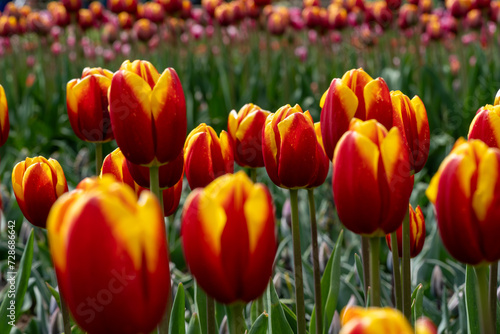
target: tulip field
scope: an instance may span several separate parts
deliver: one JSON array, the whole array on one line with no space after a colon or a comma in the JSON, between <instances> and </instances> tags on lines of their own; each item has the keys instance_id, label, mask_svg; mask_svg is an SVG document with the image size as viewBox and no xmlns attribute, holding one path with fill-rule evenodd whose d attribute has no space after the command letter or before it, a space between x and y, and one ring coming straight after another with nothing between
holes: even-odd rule
<instances>
[{"instance_id":1,"label":"tulip field","mask_svg":"<svg viewBox=\"0 0 500 334\"><path fill-rule=\"evenodd\" d=\"M329 1L202 0L200 5L186 0L116 0L100 1L65 0L48 2L8 2L0 13L0 334L140 334L244 334L390 334L500 334L498 267L500 248L500 0L334 0Z\"/></svg>"}]
</instances>

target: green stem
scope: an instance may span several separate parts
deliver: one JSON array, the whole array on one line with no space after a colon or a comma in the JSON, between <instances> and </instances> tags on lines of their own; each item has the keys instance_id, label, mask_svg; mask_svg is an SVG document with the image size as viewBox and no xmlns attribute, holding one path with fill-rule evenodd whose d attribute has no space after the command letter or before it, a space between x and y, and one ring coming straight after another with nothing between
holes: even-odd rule
<instances>
[{"instance_id":1,"label":"green stem","mask_svg":"<svg viewBox=\"0 0 500 334\"><path fill-rule=\"evenodd\" d=\"M257 169L255 168L250 168L250 176L253 183L256 183L257 181Z\"/></svg>"},{"instance_id":2,"label":"green stem","mask_svg":"<svg viewBox=\"0 0 500 334\"><path fill-rule=\"evenodd\" d=\"M401 276L399 256L399 252L397 238L397 232L393 232L391 235L391 240L392 258L393 268L394 286L394 290L395 302L397 310L402 311L402 301L401 280Z\"/></svg>"},{"instance_id":3,"label":"green stem","mask_svg":"<svg viewBox=\"0 0 500 334\"><path fill-rule=\"evenodd\" d=\"M477 279L477 285L479 289L479 299L478 303L479 309L479 313L481 317L480 326L481 324L481 334L489 334L494 333L493 327L493 323L489 305L488 290L488 266L484 265L474 267L476 273Z\"/></svg>"},{"instance_id":4,"label":"green stem","mask_svg":"<svg viewBox=\"0 0 500 334\"><path fill-rule=\"evenodd\" d=\"M64 333L66 334L70 334L72 333L71 328L70 314L62 293L61 289L59 289L59 294L61 310L63 319Z\"/></svg>"},{"instance_id":5,"label":"green stem","mask_svg":"<svg viewBox=\"0 0 500 334\"><path fill-rule=\"evenodd\" d=\"M371 285L370 283L371 289L371 306L380 307L380 274L379 270L380 254L380 237L372 237L369 239L370 251L370 273Z\"/></svg>"},{"instance_id":6,"label":"green stem","mask_svg":"<svg viewBox=\"0 0 500 334\"><path fill-rule=\"evenodd\" d=\"M322 311L321 288L321 278L319 262L318 238L317 233L317 227L316 214L314 194L314 189L308 189L309 205L310 217L311 229L312 247L313 267L314 285L315 303L316 325L316 333L322 333L323 329L322 320Z\"/></svg>"},{"instance_id":7,"label":"green stem","mask_svg":"<svg viewBox=\"0 0 500 334\"><path fill-rule=\"evenodd\" d=\"M403 293L403 313L409 322L411 319L411 274L410 251L410 231L409 212L407 212L403 221L402 230L402 244L403 250L402 259Z\"/></svg>"},{"instance_id":8,"label":"green stem","mask_svg":"<svg viewBox=\"0 0 500 334\"><path fill-rule=\"evenodd\" d=\"M300 240L300 231L298 215L298 189L290 189L290 198L292 218L292 233L293 245L294 265L295 283L296 305L297 327L297 334L305 334L306 330L305 309L303 284L301 251Z\"/></svg>"},{"instance_id":9,"label":"green stem","mask_svg":"<svg viewBox=\"0 0 500 334\"><path fill-rule=\"evenodd\" d=\"M206 297L207 309L207 333L210 334L216 334L215 313L215 304L214 299L207 295Z\"/></svg>"},{"instance_id":10,"label":"green stem","mask_svg":"<svg viewBox=\"0 0 500 334\"><path fill-rule=\"evenodd\" d=\"M495 262L490 265L489 288L489 302L491 313L493 320L492 319L494 333L496 333L497 298L497 292L498 270L498 262Z\"/></svg>"},{"instance_id":11,"label":"green stem","mask_svg":"<svg viewBox=\"0 0 500 334\"><path fill-rule=\"evenodd\" d=\"M229 334L244 334L247 329L243 313L245 304L237 302L231 305L226 306L226 311L228 323Z\"/></svg>"},{"instance_id":12,"label":"green stem","mask_svg":"<svg viewBox=\"0 0 500 334\"><path fill-rule=\"evenodd\" d=\"M369 257L369 237L363 236L361 236L362 242L361 247L362 245L362 253L363 273L364 291L365 299L365 303L367 306L368 298L368 288L370 285L370 278Z\"/></svg>"},{"instance_id":13,"label":"green stem","mask_svg":"<svg viewBox=\"0 0 500 334\"><path fill-rule=\"evenodd\" d=\"M96 143L95 144L95 153L96 171L96 175L99 176L100 175L103 161L103 156L102 143L98 142Z\"/></svg>"}]
</instances>

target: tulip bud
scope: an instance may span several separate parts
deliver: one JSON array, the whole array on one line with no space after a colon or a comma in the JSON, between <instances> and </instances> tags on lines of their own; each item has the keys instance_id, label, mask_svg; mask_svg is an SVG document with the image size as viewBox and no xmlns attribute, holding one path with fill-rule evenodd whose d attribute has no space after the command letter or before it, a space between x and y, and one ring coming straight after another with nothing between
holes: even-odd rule
<instances>
[{"instance_id":1,"label":"tulip bud","mask_svg":"<svg viewBox=\"0 0 500 334\"><path fill-rule=\"evenodd\" d=\"M127 162L123 154L119 148L115 150L107 155L103 161L100 177L102 178L104 175L109 174L113 175L117 181L126 184L133 189L137 197L145 189L138 185L134 180L127 166Z\"/></svg>"},{"instance_id":2,"label":"tulip bud","mask_svg":"<svg viewBox=\"0 0 500 334\"><path fill-rule=\"evenodd\" d=\"M325 169L328 173L328 159L325 154L323 149L318 140L312 118L308 111L303 112L300 106L296 104L293 108L289 105L286 105L267 117L263 131L263 153L265 165L268 174L273 182L280 187L285 188L311 188L317 186L324 181L323 174L326 179Z\"/></svg>"},{"instance_id":3,"label":"tulip bud","mask_svg":"<svg viewBox=\"0 0 500 334\"><path fill-rule=\"evenodd\" d=\"M437 334L438 332L436 327L432 321L428 318L424 317L420 317L415 323L415 334Z\"/></svg>"},{"instance_id":4,"label":"tulip bud","mask_svg":"<svg viewBox=\"0 0 500 334\"><path fill-rule=\"evenodd\" d=\"M422 251L425 239L425 218L419 205L415 211L411 205L409 205L410 232L410 257L413 258L415 257ZM402 224L397 231L398 252L400 259L402 256ZM389 248L392 252L391 235L387 233L386 237L386 241Z\"/></svg>"},{"instance_id":5,"label":"tulip bud","mask_svg":"<svg viewBox=\"0 0 500 334\"><path fill-rule=\"evenodd\" d=\"M93 14L93 15L97 20L101 20L103 17L104 8L103 4L98 1L94 1L89 4L89 9Z\"/></svg>"},{"instance_id":6,"label":"tulip bud","mask_svg":"<svg viewBox=\"0 0 500 334\"><path fill-rule=\"evenodd\" d=\"M6 142L8 138L10 129L10 125L8 109L8 105L6 95L4 89L2 85L0 85L0 147L4 145Z\"/></svg>"},{"instance_id":7,"label":"tulip bud","mask_svg":"<svg viewBox=\"0 0 500 334\"><path fill-rule=\"evenodd\" d=\"M49 212L54 202L64 193L68 191L68 187L64 173L59 163L55 160L51 158L48 160L40 156L33 158L25 158L27 160L17 163L12 172L12 183L17 202L25 218L32 224L45 229Z\"/></svg>"},{"instance_id":8,"label":"tulip bud","mask_svg":"<svg viewBox=\"0 0 500 334\"><path fill-rule=\"evenodd\" d=\"M351 125L350 130L346 132L337 145L333 160L333 195L339 218L348 229L358 234L374 236L382 236L396 231L401 224L408 209L408 204L413 186L413 179L410 175L408 152L405 146L404 140L398 128L394 127L388 132L383 125L374 120L364 121L354 120Z\"/></svg>"},{"instance_id":9,"label":"tulip bud","mask_svg":"<svg viewBox=\"0 0 500 334\"><path fill-rule=\"evenodd\" d=\"M168 248L166 241L164 222L159 204L154 195L147 191L142 192L138 201L131 188L115 181L112 176L105 176L101 179L95 179L85 182L85 186L63 196L55 203L48 220L48 233L51 254L56 272L60 290L76 323L85 331L91 333L117 333L130 334L151 332L161 320L167 305L170 287Z\"/></svg>"},{"instance_id":10,"label":"tulip bud","mask_svg":"<svg viewBox=\"0 0 500 334\"><path fill-rule=\"evenodd\" d=\"M450 153L444 160L433 178L426 192L427 197L434 204L439 231L444 245L452 256L461 262L473 265L485 262L493 262L500 260L500 244L497 239L500 216L500 212L498 204L500 199L500 151L496 148L490 148L480 140L471 140L467 142L461 137Z\"/></svg>"},{"instance_id":11,"label":"tulip bud","mask_svg":"<svg viewBox=\"0 0 500 334\"><path fill-rule=\"evenodd\" d=\"M184 160L186 176L191 189L199 187L204 187L218 177L227 173L233 173L234 169L233 144L226 131L222 131L219 138L213 128L202 123L189 134L185 142L184 155Z\"/></svg>"},{"instance_id":12,"label":"tulip bud","mask_svg":"<svg viewBox=\"0 0 500 334\"><path fill-rule=\"evenodd\" d=\"M271 277L276 247L274 208L270 193L264 185L252 183L244 172L221 176L203 189L199 188L193 191L186 200L183 210L181 232L184 253L189 269L197 282L207 294L222 303L228 304L238 301L248 302L260 296L264 291Z\"/></svg>"},{"instance_id":13,"label":"tulip bud","mask_svg":"<svg viewBox=\"0 0 500 334\"><path fill-rule=\"evenodd\" d=\"M110 111L111 122L116 141L126 158L135 164L146 166L163 165L175 159L181 153L187 129L186 108L183 90L179 79L174 69L168 68L159 76L155 68L148 62L139 60L133 62L125 61L119 71L114 74L109 91Z\"/></svg>"},{"instance_id":14,"label":"tulip bud","mask_svg":"<svg viewBox=\"0 0 500 334\"><path fill-rule=\"evenodd\" d=\"M62 0L62 3L68 12L78 12L79 10L82 6L82 1L80 0Z\"/></svg>"},{"instance_id":15,"label":"tulip bud","mask_svg":"<svg viewBox=\"0 0 500 334\"><path fill-rule=\"evenodd\" d=\"M345 307L341 314L341 318L342 328L339 334L376 333L388 333L409 334L413 334L414 332L409 323L400 311L390 308L376 308L372 307L368 308L353 306L353 307Z\"/></svg>"},{"instance_id":16,"label":"tulip bud","mask_svg":"<svg viewBox=\"0 0 500 334\"><path fill-rule=\"evenodd\" d=\"M88 9L83 8L78 11L78 23L81 29L85 31L86 30L92 27L94 23L94 18L93 13L92 11Z\"/></svg>"},{"instance_id":17,"label":"tulip bud","mask_svg":"<svg viewBox=\"0 0 500 334\"><path fill-rule=\"evenodd\" d=\"M492 147L500 148L500 105L486 105L478 110L475 116L470 125L469 130L468 139L477 139L481 140L489 146Z\"/></svg>"},{"instance_id":18,"label":"tulip bud","mask_svg":"<svg viewBox=\"0 0 500 334\"><path fill-rule=\"evenodd\" d=\"M262 132L266 119L270 112L263 110L258 106L250 103L243 106L238 112L232 110L228 118L228 132L234 144L234 159L236 163L243 167L249 167L253 168L264 167L264 163L262 149Z\"/></svg>"}]
</instances>

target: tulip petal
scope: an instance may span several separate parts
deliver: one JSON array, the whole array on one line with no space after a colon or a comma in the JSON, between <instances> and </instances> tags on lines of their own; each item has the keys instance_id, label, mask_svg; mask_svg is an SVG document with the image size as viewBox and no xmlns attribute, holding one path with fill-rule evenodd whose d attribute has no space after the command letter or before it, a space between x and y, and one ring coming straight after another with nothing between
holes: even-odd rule
<instances>
[{"instance_id":1,"label":"tulip petal","mask_svg":"<svg viewBox=\"0 0 500 334\"><path fill-rule=\"evenodd\" d=\"M8 105L7 100L3 86L0 85L0 146L3 146L7 140L9 134L10 126L9 116L8 109Z\"/></svg>"},{"instance_id":2,"label":"tulip petal","mask_svg":"<svg viewBox=\"0 0 500 334\"><path fill-rule=\"evenodd\" d=\"M366 120L375 119L388 129L392 128L392 119L393 115L391 98L389 89L385 81L381 77L371 81L364 87L364 97L366 113Z\"/></svg>"}]
</instances>

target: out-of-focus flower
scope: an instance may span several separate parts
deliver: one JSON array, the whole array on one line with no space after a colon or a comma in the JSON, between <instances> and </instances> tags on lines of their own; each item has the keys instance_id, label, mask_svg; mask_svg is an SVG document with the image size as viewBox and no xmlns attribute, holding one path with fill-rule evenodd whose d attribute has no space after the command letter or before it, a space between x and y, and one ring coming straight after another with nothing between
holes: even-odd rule
<instances>
[{"instance_id":1,"label":"out-of-focus flower","mask_svg":"<svg viewBox=\"0 0 500 334\"><path fill-rule=\"evenodd\" d=\"M112 44L116 41L117 41L119 36L119 32L118 27L114 24L109 22L103 25L101 36L102 41L108 44Z\"/></svg>"},{"instance_id":2,"label":"out-of-focus flower","mask_svg":"<svg viewBox=\"0 0 500 334\"><path fill-rule=\"evenodd\" d=\"M172 14L177 12L181 10L182 8L182 0L157 0L155 1L161 4L164 9L166 13L168 13Z\"/></svg>"},{"instance_id":3,"label":"out-of-focus flower","mask_svg":"<svg viewBox=\"0 0 500 334\"><path fill-rule=\"evenodd\" d=\"M89 8L89 9L92 13L95 19L100 20L103 18L104 7L102 3L98 1L94 1L90 3Z\"/></svg>"},{"instance_id":4,"label":"out-of-focus flower","mask_svg":"<svg viewBox=\"0 0 500 334\"><path fill-rule=\"evenodd\" d=\"M68 12L73 13L73 12L75 13L79 11L81 9L82 5L82 1L80 0L61 0L62 3Z\"/></svg>"},{"instance_id":5,"label":"out-of-focus flower","mask_svg":"<svg viewBox=\"0 0 500 334\"><path fill-rule=\"evenodd\" d=\"M258 106L250 103L243 106L238 112L232 109L228 119L228 132L232 139L234 146L234 159L240 166L253 168L264 167L264 162L262 152L262 132L266 119L270 112L263 110Z\"/></svg>"},{"instance_id":6,"label":"out-of-focus flower","mask_svg":"<svg viewBox=\"0 0 500 334\"><path fill-rule=\"evenodd\" d=\"M157 23L161 23L163 22L165 17L165 13L163 8L159 3L153 2L148 2L144 4L144 17L152 22Z\"/></svg>"},{"instance_id":7,"label":"out-of-focus flower","mask_svg":"<svg viewBox=\"0 0 500 334\"><path fill-rule=\"evenodd\" d=\"M157 30L157 26L147 18L143 18L137 21L136 21L133 27L133 30L138 39L145 42L148 41L156 34Z\"/></svg>"},{"instance_id":8,"label":"out-of-focus flower","mask_svg":"<svg viewBox=\"0 0 500 334\"><path fill-rule=\"evenodd\" d=\"M25 218L32 224L45 229L49 212L54 202L64 193L68 191L66 179L63 171L59 163L55 160L51 158L48 160L40 156L33 158L29 158L16 164L12 172L12 183L17 202Z\"/></svg>"},{"instance_id":9,"label":"out-of-focus flower","mask_svg":"<svg viewBox=\"0 0 500 334\"><path fill-rule=\"evenodd\" d=\"M0 85L0 147L4 145L6 142L8 138L10 129L10 122L9 117L8 104L6 96L5 91L2 85Z\"/></svg>"},{"instance_id":10,"label":"out-of-focus flower","mask_svg":"<svg viewBox=\"0 0 500 334\"><path fill-rule=\"evenodd\" d=\"M1 16L0 17L0 36L5 37L7 37L13 35L17 33L18 29L17 19L13 16L9 16L3 15Z\"/></svg>"},{"instance_id":11,"label":"out-of-focus flower","mask_svg":"<svg viewBox=\"0 0 500 334\"><path fill-rule=\"evenodd\" d=\"M399 9L398 26L402 29L406 29L415 26L418 22L418 6L411 4L405 4Z\"/></svg>"},{"instance_id":12,"label":"out-of-focus flower","mask_svg":"<svg viewBox=\"0 0 500 334\"><path fill-rule=\"evenodd\" d=\"M348 129L351 121L354 117L362 120L375 119L387 128L391 128L393 123L392 106L391 98L389 88L382 78L373 79L362 69L347 71L341 79L334 79L331 84L329 89L325 92L321 100L320 106L322 107L321 118L322 134L325 151L328 157L332 160L335 147L340 138Z\"/></svg>"},{"instance_id":13,"label":"out-of-focus flower","mask_svg":"<svg viewBox=\"0 0 500 334\"><path fill-rule=\"evenodd\" d=\"M125 12L120 12L118 15L118 21L120 28L126 30L132 28L133 24L133 18L129 13Z\"/></svg>"},{"instance_id":14,"label":"out-of-focus flower","mask_svg":"<svg viewBox=\"0 0 500 334\"><path fill-rule=\"evenodd\" d=\"M376 334L383 333L387 334L391 333L404 334L413 334L414 332L409 323L400 311L390 308L367 308L355 306L344 308L341 314L341 318L342 328L339 334Z\"/></svg>"},{"instance_id":15,"label":"out-of-focus flower","mask_svg":"<svg viewBox=\"0 0 500 334\"><path fill-rule=\"evenodd\" d=\"M347 12L344 8L336 6L330 5L327 11L328 19L329 28L339 30L345 28L347 24Z\"/></svg>"},{"instance_id":16,"label":"out-of-focus flower","mask_svg":"<svg viewBox=\"0 0 500 334\"><path fill-rule=\"evenodd\" d=\"M282 35L285 31L287 26L287 22L286 20L281 13L275 12L273 12L269 17L268 19L267 26L270 33L274 35Z\"/></svg>"},{"instance_id":17,"label":"out-of-focus flower","mask_svg":"<svg viewBox=\"0 0 500 334\"><path fill-rule=\"evenodd\" d=\"M445 3L446 7L451 14L455 17L464 17L470 9L471 7L471 0L445 0Z\"/></svg>"},{"instance_id":18,"label":"out-of-focus flower","mask_svg":"<svg viewBox=\"0 0 500 334\"><path fill-rule=\"evenodd\" d=\"M411 205L409 205L410 232L410 257L413 258L415 257L422 251L425 239L426 234L425 225L425 218L419 205L415 211ZM398 251L399 257L402 257L402 225L398 228L397 233ZM391 235L387 233L386 238L387 244L390 250L392 250Z\"/></svg>"},{"instance_id":19,"label":"out-of-focus flower","mask_svg":"<svg viewBox=\"0 0 500 334\"><path fill-rule=\"evenodd\" d=\"M113 133L110 122L110 116L108 110L108 102L107 95L113 74L109 70L98 68L84 68L81 79L74 79L67 83L66 96L67 108L69 120L75 134L82 140L90 142L105 142L113 139Z\"/></svg>"},{"instance_id":20,"label":"out-of-focus flower","mask_svg":"<svg viewBox=\"0 0 500 334\"><path fill-rule=\"evenodd\" d=\"M471 29L480 29L483 25L483 20L481 10L477 9L471 9L466 15L464 22L467 27Z\"/></svg>"},{"instance_id":21,"label":"out-of-focus flower","mask_svg":"<svg viewBox=\"0 0 500 334\"><path fill-rule=\"evenodd\" d=\"M428 318L424 317L420 317L415 323L415 333L418 334L437 334L438 332L436 327L432 321Z\"/></svg>"},{"instance_id":22,"label":"out-of-focus flower","mask_svg":"<svg viewBox=\"0 0 500 334\"><path fill-rule=\"evenodd\" d=\"M234 169L234 164L233 143L226 131L222 131L219 138L213 128L202 123L189 134L186 140L184 150L185 171L188 182L191 188L205 187L216 178L227 173L233 173Z\"/></svg>"},{"instance_id":23,"label":"out-of-focus flower","mask_svg":"<svg viewBox=\"0 0 500 334\"><path fill-rule=\"evenodd\" d=\"M315 131L313 120L308 111L303 112L299 104L293 107L287 105L282 107L275 113L268 116L265 123L263 133L263 154L266 170L269 176L274 183L280 187L293 189L300 188L308 188L317 186L317 180L321 178L320 175L324 172L324 168L328 169L328 159L325 154L323 148L318 141Z\"/></svg>"},{"instance_id":24,"label":"out-of-focus flower","mask_svg":"<svg viewBox=\"0 0 500 334\"><path fill-rule=\"evenodd\" d=\"M78 11L78 23L80 27L82 30L86 30L90 28L94 25L94 18L93 13L92 11L88 9L83 8Z\"/></svg>"},{"instance_id":25,"label":"out-of-focus flower","mask_svg":"<svg viewBox=\"0 0 500 334\"><path fill-rule=\"evenodd\" d=\"M487 105L482 107L477 111L476 115L470 124L468 138L471 139L477 139L481 140L489 146L492 147L500 148L500 105Z\"/></svg>"},{"instance_id":26,"label":"out-of-focus flower","mask_svg":"<svg viewBox=\"0 0 500 334\"><path fill-rule=\"evenodd\" d=\"M151 332L161 320L167 305L170 287L168 248L165 236L165 228L160 206L154 195L147 191L142 192L139 201L130 187L116 181L109 175L102 178L88 181L78 189L62 197L54 204L48 219L48 232L51 254L54 264L60 289L75 321L84 331L99 334L115 332L130 334Z\"/></svg>"},{"instance_id":27,"label":"out-of-focus flower","mask_svg":"<svg viewBox=\"0 0 500 334\"><path fill-rule=\"evenodd\" d=\"M275 221L274 208L271 196L265 185L252 183L243 171L219 177L205 188L194 190L186 200L183 211L181 231L184 254L191 272L205 292L218 301L227 304L238 301L248 302L258 297L264 292L272 273L272 267L276 250Z\"/></svg>"},{"instance_id":28,"label":"out-of-focus flower","mask_svg":"<svg viewBox=\"0 0 500 334\"><path fill-rule=\"evenodd\" d=\"M223 0L202 0L202 5L203 7L209 15L209 16L214 17L216 8L223 3Z\"/></svg>"},{"instance_id":29,"label":"out-of-focus flower","mask_svg":"<svg viewBox=\"0 0 500 334\"><path fill-rule=\"evenodd\" d=\"M133 163L144 166L161 165L168 163L178 157L182 150L187 129L186 106L182 86L177 74L173 68L167 68L160 76L152 64L146 61L137 60L133 62L127 60L122 65L119 71L114 74L109 91L110 115L115 138L125 157Z\"/></svg>"},{"instance_id":30,"label":"out-of-focus flower","mask_svg":"<svg viewBox=\"0 0 500 334\"><path fill-rule=\"evenodd\" d=\"M107 3L107 8L114 13L118 14L122 12L126 12L130 14L135 14L137 11L138 1L136 0L108 0Z\"/></svg>"},{"instance_id":31,"label":"out-of-focus flower","mask_svg":"<svg viewBox=\"0 0 500 334\"><path fill-rule=\"evenodd\" d=\"M443 161L438 171L434 176L426 192L427 197L434 204L439 230L443 243L452 256L461 262L474 265L484 262L492 262L500 260L500 244L496 236L500 233L498 222L500 218L500 151L496 148L490 148L482 141L473 139L467 142L461 137L450 153Z\"/></svg>"},{"instance_id":32,"label":"out-of-focus flower","mask_svg":"<svg viewBox=\"0 0 500 334\"><path fill-rule=\"evenodd\" d=\"M362 121L354 119L351 124L349 131L344 134L336 147L333 162L333 191L335 203L340 220L350 230L358 234L374 236L384 236L397 230L408 210L408 204L413 186L413 178L410 174L411 168L409 162L408 153L403 136L398 128L394 127L388 132L383 125L374 120Z\"/></svg>"}]
</instances>

